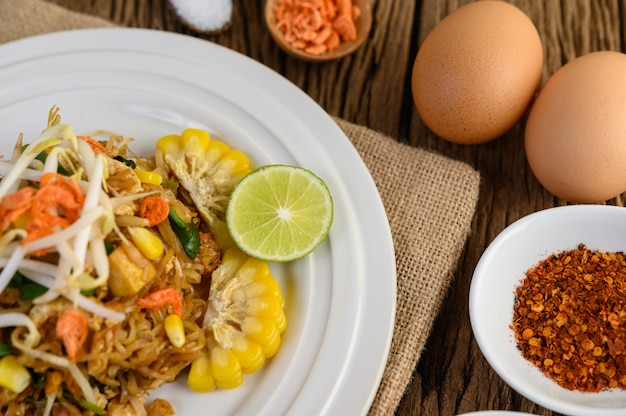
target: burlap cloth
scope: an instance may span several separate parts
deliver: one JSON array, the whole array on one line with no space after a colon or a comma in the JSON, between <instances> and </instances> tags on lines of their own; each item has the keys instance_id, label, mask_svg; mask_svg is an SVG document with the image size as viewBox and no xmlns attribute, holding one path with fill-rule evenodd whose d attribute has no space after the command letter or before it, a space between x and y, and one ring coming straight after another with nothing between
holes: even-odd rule
<instances>
[{"instance_id":1,"label":"burlap cloth","mask_svg":"<svg viewBox=\"0 0 626 416\"><path fill-rule=\"evenodd\" d=\"M469 232L479 193L479 174L468 165L419 148L411 147L365 127L352 124L340 119L335 119L353 144L369 169L377 186L387 213L393 237L397 269L397 310L391 350L381 383L369 413L371 415L389 415L395 412L422 352L451 280ZM114 27L113 23L96 17L74 12L41 0L0 0L0 43L25 37L54 31L92 27Z\"/></svg>"}]
</instances>

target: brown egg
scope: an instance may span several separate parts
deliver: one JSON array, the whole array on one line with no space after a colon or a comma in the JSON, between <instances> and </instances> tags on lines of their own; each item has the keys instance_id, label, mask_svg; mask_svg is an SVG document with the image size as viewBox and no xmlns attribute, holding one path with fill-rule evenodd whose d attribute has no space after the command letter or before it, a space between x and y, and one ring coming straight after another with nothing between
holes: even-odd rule
<instances>
[{"instance_id":1,"label":"brown egg","mask_svg":"<svg viewBox=\"0 0 626 416\"><path fill-rule=\"evenodd\" d=\"M529 113L525 134L525 148L530 167L539 182L554 195L567 201L581 203L595 203L605 201L626 191L626 54L606 51L591 53L578 58L563 66L551 76L539 93Z\"/></svg>"},{"instance_id":2,"label":"brown egg","mask_svg":"<svg viewBox=\"0 0 626 416\"><path fill-rule=\"evenodd\" d=\"M540 37L533 23L521 10L505 2L484 0L465 5L444 18L426 38L419 50L414 63L412 75L412 92L417 111L424 122L435 134L448 141L464 144L476 144L495 139L510 130L523 116L539 85L543 62L543 52Z\"/></svg>"}]
</instances>

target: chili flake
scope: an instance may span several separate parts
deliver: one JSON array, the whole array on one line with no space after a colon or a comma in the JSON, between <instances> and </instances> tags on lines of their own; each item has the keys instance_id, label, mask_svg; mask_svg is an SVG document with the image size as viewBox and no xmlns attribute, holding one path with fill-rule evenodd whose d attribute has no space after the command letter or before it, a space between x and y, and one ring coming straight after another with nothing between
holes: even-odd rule
<instances>
[{"instance_id":1,"label":"chili flake","mask_svg":"<svg viewBox=\"0 0 626 416\"><path fill-rule=\"evenodd\" d=\"M582 244L576 249L553 254L527 271L525 277L517 288L512 327L515 333L516 342L524 357L539 368L544 374L566 389L593 392L597 392L609 388L626 389L626 261L624 252L603 252L591 250Z\"/></svg>"}]
</instances>

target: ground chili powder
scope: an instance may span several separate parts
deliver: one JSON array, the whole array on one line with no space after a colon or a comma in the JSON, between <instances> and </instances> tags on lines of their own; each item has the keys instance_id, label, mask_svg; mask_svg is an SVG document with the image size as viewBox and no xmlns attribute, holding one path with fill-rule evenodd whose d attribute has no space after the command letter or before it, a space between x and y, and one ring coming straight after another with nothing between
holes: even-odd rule
<instances>
[{"instance_id":1,"label":"ground chili powder","mask_svg":"<svg viewBox=\"0 0 626 416\"><path fill-rule=\"evenodd\" d=\"M591 392L596 392L608 388L626 389L626 260L623 252L607 252L593 251L581 244L577 249L555 253L528 270L525 277L517 288L512 327L519 348L525 358L537 366L543 373L567 389Z\"/></svg>"}]
</instances>

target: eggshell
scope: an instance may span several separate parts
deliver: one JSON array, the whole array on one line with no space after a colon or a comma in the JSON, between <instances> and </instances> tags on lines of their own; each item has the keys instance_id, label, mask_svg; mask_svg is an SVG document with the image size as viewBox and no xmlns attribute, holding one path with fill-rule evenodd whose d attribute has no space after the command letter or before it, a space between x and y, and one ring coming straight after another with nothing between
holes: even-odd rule
<instances>
[{"instance_id":1,"label":"eggshell","mask_svg":"<svg viewBox=\"0 0 626 416\"><path fill-rule=\"evenodd\" d=\"M528 115L525 133L525 148L528 162L533 173L540 183L555 196L571 202L584 203L595 203L605 201L626 191L626 55L622 53L606 51L587 54L567 63L551 76L539 93Z\"/></svg>"},{"instance_id":2,"label":"eggshell","mask_svg":"<svg viewBox=\"0 0 626 416\"><path fill-rule=\"evenodd\" d=\"M451 13L438 23L420 47L414 63L412 75L412 92L416 108L424 123L435 133L442 138L452 142L464 144L476 144L495 139L510 130L523 116L539 85L543 62L543 52L540 37L531 20L518 8L505 2L484 0L468 4Z\"/></svg>"}]
</instances>

